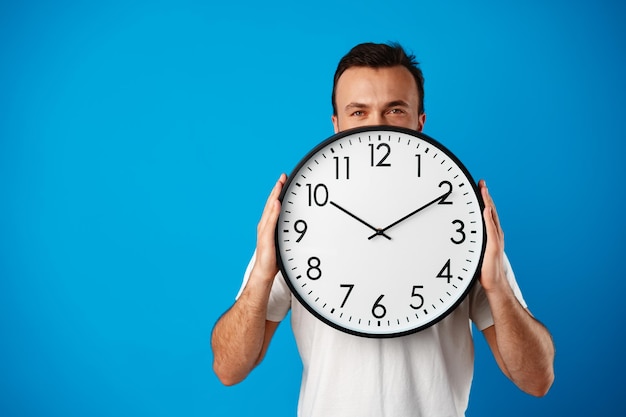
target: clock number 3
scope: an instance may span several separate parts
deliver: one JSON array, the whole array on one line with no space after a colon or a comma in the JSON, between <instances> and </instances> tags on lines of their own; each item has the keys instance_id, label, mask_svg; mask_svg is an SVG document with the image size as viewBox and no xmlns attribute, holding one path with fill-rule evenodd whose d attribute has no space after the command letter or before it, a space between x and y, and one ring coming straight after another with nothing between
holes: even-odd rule
<instances>
[{"instance_id":1,"label":"clock number 3","mask_svg":"<svg viewBox=\"0 0 626 417\"><path fill-rule=\"evenodd\" d=\"M464 223L460 220L456 220L452 221L452 224L459 224L459 228L455 230L460 234L460 239L458 240L453 239L455 238L450 238L451 241L456 244L460 244L464 242L466 237L466 235L464 231Z\"/></svg>"}]
</instances>

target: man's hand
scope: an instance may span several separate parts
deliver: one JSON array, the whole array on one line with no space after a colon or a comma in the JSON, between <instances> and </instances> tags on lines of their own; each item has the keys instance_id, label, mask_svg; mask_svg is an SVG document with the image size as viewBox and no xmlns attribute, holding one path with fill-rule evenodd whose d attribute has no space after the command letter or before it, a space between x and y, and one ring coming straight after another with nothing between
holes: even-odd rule
<instances>
[{"instance_id":1,"label":"man's hand","mask_svg":"<svg viewBox=\"0 0 626 417\"><path fill-rule=\"evenodd\" d=\"M286 174L282 174L272 190L267 200L260 220L257 226L257 246L256 261L251 276L259 277L265 280L272 280L278 272L277 260L274 236L277 222L280 212L280 203L278 199L281 191L287 179Z\"/></svg>"},{"instance_id":2,"label":"man's hand","mask_svg":"<svg viewBox=\"0 0 626 417\"><path fill-rule=\"evenodd\" d=\"M485 206L483 214L487 236L487 242L481 270L480 282L484 289L488 292L497 288L497 286L506 282L506 277L503 266L504 236L497 213L495 205L490 195L485 180L479 181L479 187Z\"/></svg>"}]
</instances>

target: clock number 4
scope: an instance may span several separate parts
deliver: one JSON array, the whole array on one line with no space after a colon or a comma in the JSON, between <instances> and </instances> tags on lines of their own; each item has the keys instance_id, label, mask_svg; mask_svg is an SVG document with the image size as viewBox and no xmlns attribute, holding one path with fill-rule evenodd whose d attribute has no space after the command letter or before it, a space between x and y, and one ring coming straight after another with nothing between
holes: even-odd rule
<instances>
[{"instance_id":1,"label":"clock number 4","mask_svg":"<svg viewBox=\"0 0 626 417\"><path fill-rule=\"evenodd\" d=\"M437 278L440 278L447 279L447 283L449 284L451 279L452 279L452 275L450 271L450 259L447 260L447 261L439 273L438 272Z\"/></svg>"}]
</instances>

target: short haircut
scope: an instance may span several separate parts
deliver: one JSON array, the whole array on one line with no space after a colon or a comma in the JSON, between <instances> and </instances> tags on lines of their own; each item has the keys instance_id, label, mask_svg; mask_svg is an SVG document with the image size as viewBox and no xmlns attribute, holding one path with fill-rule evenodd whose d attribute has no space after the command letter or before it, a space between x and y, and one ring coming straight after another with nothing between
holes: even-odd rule
<instances>
[{"instance_id":1,"label":"short haircut","mask_svg":"<svg viewBox=\"0 0 626 417\"><path fill-rule=\"evenodd\" d=\"M419 101L419 107L418 114L422 114L425 112L424 105L424 78L418 62L413 54L408 54L400 44L396 43L379 44L373 43L362 43L352 48L340 61L337 67L334 77L332 95L332 100L333 114L337 116L336 97L336 89L337 83L341 75L349 68L355 67L385 68L389 67L402 66L408 69L415 79L418 91Z\"/></svg>"}]
</instances>

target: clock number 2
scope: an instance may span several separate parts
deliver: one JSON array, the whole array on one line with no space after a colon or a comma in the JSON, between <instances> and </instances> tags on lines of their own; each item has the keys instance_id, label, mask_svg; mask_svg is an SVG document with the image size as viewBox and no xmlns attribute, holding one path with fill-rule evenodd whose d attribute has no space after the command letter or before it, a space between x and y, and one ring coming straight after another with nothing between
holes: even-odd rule
<instances>
[{"instance_id":1,"label":"clock number 2","mask_svg":"<svg viewBox=\"0 0 626 417\"><path fill-rule=\"evenodd\" d=\"M444 185L448 187L448 189L447 193L442 196L438 203L438 204L443 205L450 205L454 203L450 201L445 200L451 195L453 187L451 183L448 181L443 181L439 184L439 188L442 188Z\"/></svg>"}]
</instances>

